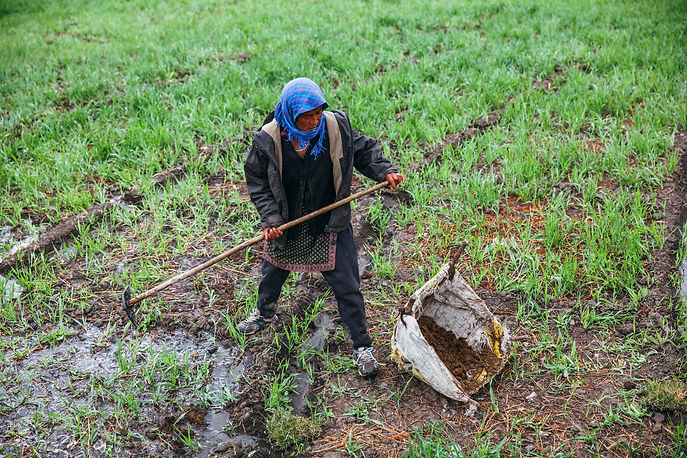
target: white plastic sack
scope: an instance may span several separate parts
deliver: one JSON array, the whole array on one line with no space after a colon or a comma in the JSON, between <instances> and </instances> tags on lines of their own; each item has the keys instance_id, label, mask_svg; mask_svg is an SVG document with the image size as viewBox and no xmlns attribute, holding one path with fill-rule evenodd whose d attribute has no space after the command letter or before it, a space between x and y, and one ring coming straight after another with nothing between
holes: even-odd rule
<instances>
[{"instance_id":1,"label":"white plastic sack","mask_svg":"<svg viewBox=\"0 0 687 458\"><path fill-rule=\"evenodd\" d=\"M511 344L508 331L491 313L484 302L471 288L457 272L451 281L449 277L449 264L445 264L436 275L413 294L404 312L397 320L391 342L392 357L400 366L425 382L444 395L459 402L467 402L470 395L486 384L490 378L502 370L509 355ZM433 319L437 325L453 333L456 337L465 339L470 348L481 355L486 351L491 352L498 360L497 367L490 367L489 373L484 370L479 373L468 374L468 379L463 381L468 388L464 388L441 360L435 350L423 335L418 321L423 315Z\"/></svg>"}]
</instances>

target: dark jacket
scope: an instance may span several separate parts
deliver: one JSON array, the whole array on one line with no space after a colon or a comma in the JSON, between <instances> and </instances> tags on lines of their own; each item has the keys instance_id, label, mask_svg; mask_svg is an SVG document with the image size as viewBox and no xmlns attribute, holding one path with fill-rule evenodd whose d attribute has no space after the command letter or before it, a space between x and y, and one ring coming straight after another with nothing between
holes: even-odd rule
<instances>
[{"instance_id":1,"label":"dark jacket","mask_svg":"<svg viewBox=\"0 0 687 458\"><path fill-rule=\"evenodd\" d=\"M272 137L260 129L255 135L244 166L247 186L252 201L260 215L263 228L277 227L288 221L288 207ZM343 156L340 160L342 181L336 193L337 201L349 196L354 167L365 176L379 182L383 181L388 173L397 173L397 169L383 156L377 139L357 134L351 125L347 114L333 110L340 132L343 150ZM328 225L328 231L339 232L346 229L351 219L350 203L332 210ZM283 246L286 237L282 236L277 241L279 247ZM288 141L282 138L282 142Z\"/></svg>"}]
</instances>

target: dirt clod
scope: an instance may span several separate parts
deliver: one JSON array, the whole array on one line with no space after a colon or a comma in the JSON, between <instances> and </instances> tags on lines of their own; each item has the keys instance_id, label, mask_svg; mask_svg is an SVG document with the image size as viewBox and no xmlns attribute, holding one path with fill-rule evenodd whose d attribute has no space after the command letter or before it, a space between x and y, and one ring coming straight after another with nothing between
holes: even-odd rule
<instances>
[{"instance_id":1,"label":"dirt clod","mask_svg":"<svg viewBox=\"0 0 687 458\"><path fill-rule=\"evenodd\" d=\"M476 376L486 371L489 378L498 372L500 361L498 357L491 352L486 351L482 354L478 353L472 349L464 338L457 338L453 333L438 325L431 317L422 316L417 320L424 337L435 350L443 363L456 378L465 392L469 394L480 385L481 380L475 380Z\"/></svg>"},{"instance_id":2,"label":"dirt clod","mask_svg":"<svg viewBox=\"0 0 687 458\"><path fill-rule=\"evenodd\" d=\"M196 425L206 425L205 416L207 413L207 409L200 407L196 405L190 406L190 408L186 416L189 422Z\"/></svg>"}]
</instances>

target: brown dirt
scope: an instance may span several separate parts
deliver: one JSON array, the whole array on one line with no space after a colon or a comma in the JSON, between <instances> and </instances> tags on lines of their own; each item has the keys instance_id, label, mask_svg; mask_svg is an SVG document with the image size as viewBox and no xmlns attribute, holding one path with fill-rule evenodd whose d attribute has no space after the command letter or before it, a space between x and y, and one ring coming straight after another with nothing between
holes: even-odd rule
<instances>
[{"instance_id":1,"label":"brown dirt","mask_svg":"<svg viewBox=\"0 0 687 458\"><path fill-rule=\"evenodd\" d=\"M650 291L648 296L643 300L638 315L646 320L650 312L656 309L661 310L663 314L676 293L670 277L675 274L675 266L676 254L680 247L681 235L681 229L687 220L687 131L678 131L674 136L674 148L678 155L678 161L675 171L667 177L662 189L658 191L657 202L665 204L665 213L658 222L663 222L666 227L666 241L663 247L652 250L649 260L646 264L648 276L639 280L647 285Z\"/></svg>"},{"instance_id":2,"label":"brown dirt","mask_svg":"<svg viewBox=\"0 0 687 458\"><path fill-rule=\"evenodd\" d=\"M488 379L497 373L500 365L500 360L490 350L481 354L472 349L464 338L457 338L453 333L437 324L433 318L423 315L417 320L424 337L435 350L443 363L456 378L466 394L471 394L482 384L483 380L474 380L474 376L486 371Z\"/></svg>"},{"instance_id":3,"label":"brown dirt","mask_svg":"<svg viewBox=\"0 0 687 458\"><path fill-rule=\"evenodd\" d=\"M196 425L206 425L207 423L205 419L207 412L207 408L203 408L196 405L192 405L187 412L186 417L189 423Z\"/></svg>"},{"instance_id":4,"label":"brown dirt","mask_svg":"<svg viewBox=\"0 0 687 458\"><path fill-rule=\"evenodd\" d=\"M186 168L186 164L180 164L170 169L162 171L152 176L152 181L158 184L163 184L173 179L179 179L185 172Z\"/></svg>"},{"instance_id":5,"label":"brown dirt","mask_svg":"<svg viewBox=\"0 0 687 458\"><path fill-rule=\"evenodd\" d=\"M588 72L588 66L585 64L577 60L571 63L564 68L558 65L554 65L554 72L541 80L536 80L532 81L531 86L533 89L547 92L551 90L556 90L560 88L555 85L558 80L562 85L565 81L565 76L568 71L573 68L577 68L579 71Z\"/></svg>"}]
</instances>

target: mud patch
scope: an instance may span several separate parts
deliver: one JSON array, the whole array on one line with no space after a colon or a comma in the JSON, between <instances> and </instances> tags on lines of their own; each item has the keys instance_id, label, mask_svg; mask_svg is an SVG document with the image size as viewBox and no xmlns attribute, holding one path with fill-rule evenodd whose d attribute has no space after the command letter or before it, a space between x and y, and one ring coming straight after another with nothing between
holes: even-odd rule
<instances>
[{"instance_id":1,"label":"mud patch","mask_svg":"<svg viewBox=\"0 0 687 458\"><path fill-rule=\"evenodd\" d=\"M315 329L309 338L303 345L305 350L309 356L308 360L312 360L313 356L321 352L325 345L328 333L335 329L336 326L331 316L326 312L321 312L311 321ZM295 387L294 392L289 395L290 403L295 413L299 415L306 415L307 402L313 382L312 377L306 372L299 372L294 377L293 382Z\"/></svg>"},{"instance_id":2,"label":"mud patch","mask_svg":"<svg viewBox=\"0 0 687 458\"><path fill-rule=\"evenodd\" d=\"M223 409L225 404L236 399L240 385L239 381L243 376L245 370L241 354L236 347L226 348L219 347L214 358L215 365L211 379L207 385L206 392L213 401L201 421L194 423L203 427L195 430L202 452L199 456L204 457L210 456L211 452L230 440L227 430L232 427L232 420L228 412Z\"/></svg>"},{"instance_id":3,"label":"mud patch","mask_svg":"<svg viewBox=\"0 0 687 458\"><path fill-rule=\"evenodd\" d=\"M0 303L7 302L14 300L19 298L23 292L23 288L14 280L5 278L0 274Z\"/></svg>"},{"instance_id":4,"label":"mud patch","mask_svg":"<svg viewBox=\"0 0 687 458\"><path fill-rule=\"evenodd\" d=\"M33 218L29 215L22 214L22 216L28 224L28 230L23 231L19 227L16 233L8 226L3 227L0 236L0 244L4 244L10 247L8 251L5 255L7 257L11 257L30 246L38 240L39 232L44 230L49 226L46 224L41 224L35 227Z\"/></svg>"},{"instance_id":5,"label":"mud patch","mask_svg":"<svg viewBox=\"0 0 687 458\"><path fill-rule=\"evenodd\" d=\"M177 180L185 173L186 169L185 162L172 168L158 173L152 176L152 181L157 184L162 185L172 180Z\"/></svg>"},{"instance_id":6,"label":"mud patch","mask_svg":"<svg viewBox=\"0 0 687 458\"><path fill-rule=\"evenodd\" d=\"M679 131L674 136L674 148L678 155L678 160L675 171L667 177L664 186L658 193L658 203L664 203L665 213L661 219L665 225L666 240L663 247L656 248L650 253L649 260L646 264L648 276L640 280L650 287L648 296L642 301L640 313L646 315L650 310L661 309L666 306L671 298L683 291L687 294L687 281L685 277L687 273L687 265L683 262L679 269L679 275L685 268L685 275L680 276L683 280L678 288L674 287L670 277L674 274L677 256L680 247L681 237L681 229L687 220L687 202L685 197L687 177L687 131ZM672 321L675 317L669 317Z\"/></svg>"},{"instance_id":7,"label":"mud patch","mask_svg":"<svg viewBox=\"0 0 687 458\"><path fill-rule=\"evenodd\" d=\"M678 168L683 170L676 170L676 173L683 172L687 169L687 164L684 163L687 161L687 132L676 132L674 139L674 147L677 151L680 157L678 164ZM683 300L687 300L687 259L683 259L678 270L680 274L680 295ZM683 238L685 234L683 226L685 222L684 202L679 201L677 202L668 202L666 209L671 208L677 204L682 211L680 211L676 221L669 222L681 228ZM684 195L685 189L677 189L678 192L672 193L670 195L678 194L678 198ZM684 184L685 179L683 175L677 182Z\"/></svg>"},{"instance_id":8,"label":"mud patch","mask_svg":"<svg viewBox=\"0 0 687 458\"><path fill-rule=\"evenodd\" d=\"M486 371L489 378L499 372L501 360L489 351L481 354L474 351L463 338L458 338L451 332L438 325L431 317L423 315L417 320L424 337L435 350L440 359L459 382L465 393L469 393L481 385L481 380L475 380L476 376Z\"/></svg>"},{"instance_id":9,"label":"mud patch","mask_svg":"<svg viewBox=\"0 0 687 458\"><path fill-rule=\"evenodd\" d=\"M105 438L99 436L82 443L74 442L68 430L85 415L94 426L113 427L119 435L134 431L148 438L135 450L123 451L126 456L154 456L167 455L170 447L180 454L185 453L185 446L179 438L187 435L207 451L231 438L224 431L230 423L228 415L222 412L226 405L236 399L243 374L243 353L235 347L218 347L207 333L197 340L182 331L168 332L154 330L138 339L121 337L111 328L89 326L85 328L56 328L45 334L15 336L5 340L4 353L14 359L14 365L0 365L6 377L0 389L0 427L22 432L15 437L0 433L0 440L16 451L26 447L41 446L46 454L52 456L70 456L90 452L98 456L105 445ZM27 433L33 428L34 412L53 418L52 423L44 425L48 439L43 442ZM153 380L162 387L156 394L157 402L145 396L145 388ZM83 411L90 396L98 396L98 411ZM207 380L203 380L203 372L212 374ZM22 378L18 374L30 374Z\"/></svg>"}]
</instances>

